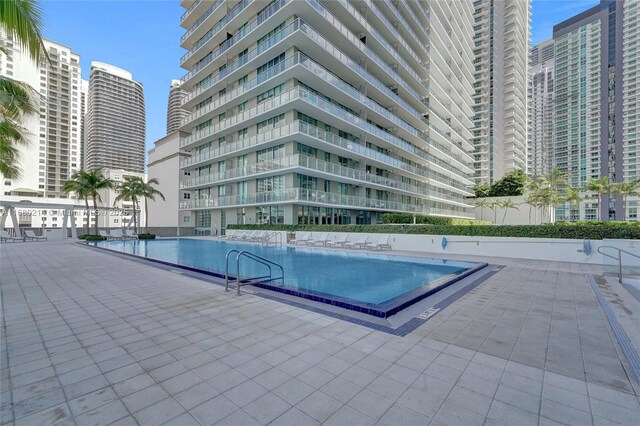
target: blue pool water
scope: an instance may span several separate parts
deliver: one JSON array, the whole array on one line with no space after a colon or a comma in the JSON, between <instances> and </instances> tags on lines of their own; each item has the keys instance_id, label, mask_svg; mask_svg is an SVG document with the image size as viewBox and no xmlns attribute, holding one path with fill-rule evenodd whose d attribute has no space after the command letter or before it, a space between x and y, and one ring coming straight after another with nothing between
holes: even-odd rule
<instances>
[{"instance_id":1,"label":"blue pool water","mask_svg":"<svg viewBox=\"0 0 640 426\"><path fill-rule=\"evenodd\" d=\"M225 256L230 249L247 250L282 265L284 269L284 282L287 287L306 291L315 292L364 303L378 305L434 282L445 280L478 265L473 263L454 261L395 256L374 253L327 250L315 248L263 246L259 244L191 239L108 241L93 243L97 246L126 253L223 274L225 270ZM242 260L240 277L266 276L266 266ZM236 275L235 262L230 262L230 275Z\"/></svg>"}]
</instances>

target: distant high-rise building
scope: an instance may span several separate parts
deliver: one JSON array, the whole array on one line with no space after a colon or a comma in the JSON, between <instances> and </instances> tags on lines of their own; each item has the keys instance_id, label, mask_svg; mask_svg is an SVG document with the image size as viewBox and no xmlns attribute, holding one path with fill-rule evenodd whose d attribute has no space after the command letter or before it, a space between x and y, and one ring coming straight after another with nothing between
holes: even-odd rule
<instances>
[{"instance_id":1,"label":"distant high-rise building","mask_svg":"<svg viewBox=\"0 0 640 426\"><path fill-rule=\"evenodd\" d=\"M191 155L180 163L185 177L180 187L186 194L180 209L192 212L196 234L213 234L234 223L285 224L310 223L326 224L377 223L386 211L457 217L472 217L468 200L472 161L473 71L473 3L468 1L282 1L267 2L244 1L221 7L217 2L181 2L187 8L180 22L185 31L180 43L186 50L180 65L187 70L182 87L189 92L183 104L191 113L182 121L180 147ZM522 70L526 73L526 44Z\"/></svg>"},{"instance_id":2,"label":"distant high-rise building","mask_svg":"<svg viewBox=\"0 0 640 426\"><path fill-rule=\"evenodd\" d=\"M120 169L130 172L143 173L145 168L145 104L142 84L133 80L130 73L114 66L98 62L92 62L86 117L86 151L85 168L90 169L101 167L115 169Z\"/></svg>"},{"instance_id":3,"label":"distant high-rise building","mask_svg":"<svg viewBox=\"0 0 640 426\"><path fill-rule=\"evenodd\" d=\"M182 108L182 99L186 96L187 92L181 88L181 84L180 80L172 80L168 99L167 118L167 135L179 129L183 118L188 114L188 111Z\"/></svg>"},{"instance_id":4,"label":"distant high-rise building","mask_svg":"<svg viewBox=\"0 0 640 426\"><path fill-rule=\"evenodd\" d=\"M474 132L473 136L475 173L474 178L477 183L492 183L502 178L505 173L517 169L527 171L527 79L530 17L530 0L479 0L474 2L475 78Z\"/></svg>"},{"instance_id":5,"label":"distant high-rise building","mask_svg":"<svg viewBox=\"0 0 640 426\"><path fill-rule=\"evenodd\" d=\"M599 4L555 26L553 33L555 48L555 150L554 165L569 174L571 186L582 187L592 178L607 176L611 182L631 182L640 177L640 102L638 92L638 84L640 80L640 27L640 0L619 1L603 0ZM628 206L623 206L623 197L605 195L601 206L597 206L597 198L593 197L577 210L567 206L556 210L556 217L563 220L613 218L620 220L629 219L638 219L638 198L630 197Z\"/></svg>"},{"instance_id":6,"label":"distant high-rise building","mask_svg":"<svg viewBox=\"0 0 640 426\"><path fill-rule=\"evenodd\" d=\"M85 169L85 154L86 146L85 123L86 113L87 109L89 85L89 80L82 80L81 85L81 97L80 104L81 124L80 128L81 140L81 149L80 153L81 169Z\"/></svg>"},{"instance_id":7,"label":"distant high-rise building","mask_svg":"<svg viewBox=\"0 0 640 426\"><path fill-rule=\"evenodd\" d=\"M528 175L535 177L548 174L553 166L554 140L554 49L553 40L548 40L532 47L530 53L528 116Z\"/></svg>"},{"instance_id":8,"label":"distant high-rise building","mask_svg":"<svg viewBox=\"0 0 640 426\"><path fill-rule=\"evenodd\" d=\"M68 197L62 190L63 183L81 166L81 96L82 84L80 64L80 57L68 47L45 39L44 46L49 55L50 61L35 62L8 37L0 33L0 44L8 50L10 55L0 54L0 75L25 82L38 94L33 96L38 106L37 113L24 118L26 143L18 145L19 154L18 165L22 172L19 178L3 178L0 184L0 194L7 196L62 198Z\"/></svg>"}]
</instances>

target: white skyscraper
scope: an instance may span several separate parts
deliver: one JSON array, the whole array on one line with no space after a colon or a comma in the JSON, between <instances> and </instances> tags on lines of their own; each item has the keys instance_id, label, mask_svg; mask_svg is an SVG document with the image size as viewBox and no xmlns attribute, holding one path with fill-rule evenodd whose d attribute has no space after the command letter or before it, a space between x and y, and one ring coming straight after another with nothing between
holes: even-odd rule
<instances>
[{"instance_id":1,"label":"white skyscraper","mask_svg":"<svg viewBox=\"0 0 640 426\"><path fill-rule=\"evenodd\" d=\"M473 172L471 153L473 88L473 2L365 1L361 2L304 0L246 1L235 3L182 0L181 4L186 10L180 22L186 31L180 45L187 50L180 63L188 72L182 79L182 88L189 92L182 105L190 111L182 127L181 148L190 152L192 157L182 161L182 171L190 176L181 185L191 193L181 208L194 212L196 233L208 234L234 223L376 223L383 212L403 212L458 217L471 217L467 198Z\"/></svg>"},{"instance_id":2,"label":"white skyscraper","mask_svg":"<svg viewBox=\"0 0 640 426\"><path fill-rule=\"evenodd\" d=\"M92 61L86 117L85 132L86 147L85 152L85 168L90 169L101 167L113 169L121 169L129 172L144 173L145 167L145 147L146 125L144 96L142 84L133 80L131 73L111 65Z\"/></svg>"},{"instance_id":3,"label":"white skyscraper","mask_svg":"<svg viewBox=\"0 0 640 426\"><path fill-rule=\"evenodd\" d=\"M529 90L528 121L528 172L530 176L535 177L548 174L553 166L554 144L554 47L553 40L548 40L532 47L530 51Z\"/></svg>"},{"instance_id":4,"label":"white skyscraper","mask_svg":"<svg viewBox=\"0 0 640 426\"><path fill-rule=\"evenodd\" d=\"M182 120L188 113L188 111L182 108L182 99L186 96L187 92L182 89L180 80L172 80L168 99L167 114L167 135L176 131L180 128Z\"/></svg>"},{"instance_id":5,"label":"white skyscraper","mask_svg":"<svg viewBox=\"0 0 640 426\"><path fill-rule=\"evenodd\" d=\"M478 0L473 3L475 8L474 22L475 46L475 97L474 116L475 127L473 133L475 181L479 183L492 183L502 178L505 173L517 169L527 171L527 78L530 20L530 0Z\"/></svg>"},{"instance_id":6,"label":"white skyscraper","mask_svg":"<svg viewBox=\"0 0 640 426\"><path fill-rule=\"evenodd\" d=\"M0 36L0 43L10 51L10 55L0 54L0 73L4 76L25 82L33 88L39 113L24 119L26 143L19 146L19 166L22 171L21 176L16 179L3 178L0 184L0 194L9 196L56 198L66 198L66 194L62 191L62 186L76 170L81 168L81 122L82 118L81 107L82 83L80 65L80 57L68 47L48 40L43 41L51 61L38 64L31 59L5 36Z\"/></svg>"}]
</instances>

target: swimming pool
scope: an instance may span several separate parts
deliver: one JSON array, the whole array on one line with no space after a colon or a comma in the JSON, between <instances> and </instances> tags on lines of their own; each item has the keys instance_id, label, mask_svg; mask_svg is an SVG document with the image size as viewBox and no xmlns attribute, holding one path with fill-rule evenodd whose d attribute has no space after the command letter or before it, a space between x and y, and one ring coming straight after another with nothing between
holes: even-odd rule
<instances>
[{"instance_id":1,"label":"swimming pool","mask_svg":"<svg viewBox=\"0 0 640 426\"><path fill-rule=\"evenodd\" d=\"M108 241L87 243L95 246L216 275L224 276L226 254L231 250L246 250L282 265L284 272L284 287L278 282L257 284L261 287L343 307L381 317L386 317L394 313L486 265L467 262L388 255L373 253L298 247L278 247L249 243L192 239L175 239ZM265 276L265 265L243 259L240 265L240 277ZM236 275L235 255L229 266L229 275Z\"/></svg>"}]
</instances>

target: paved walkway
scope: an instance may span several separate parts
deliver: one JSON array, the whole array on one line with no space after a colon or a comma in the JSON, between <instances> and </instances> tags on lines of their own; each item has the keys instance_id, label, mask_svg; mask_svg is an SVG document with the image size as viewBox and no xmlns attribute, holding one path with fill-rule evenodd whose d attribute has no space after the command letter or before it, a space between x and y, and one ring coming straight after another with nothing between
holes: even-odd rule
<instances>
[{"instance_id":1,"label":"paved walkway","mask_svg":"<svg viewBox=\"0 0 640 426\"><path fill-rule=\"evenodd\" d=\"M508 266L407 336L397 337L248 294L239 298L205 282L68 243L49 242L0 245L2 313L1 423L21 425L54 424L197 424L382 425L567 424L638 424L640 405L629 371L592 291L578 265L546 263L540 266L509 261Z\"/></svg>"}]
</instances>

